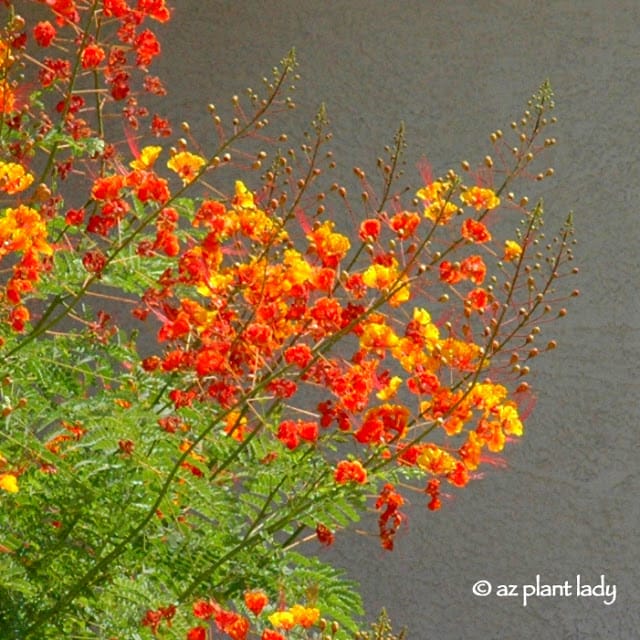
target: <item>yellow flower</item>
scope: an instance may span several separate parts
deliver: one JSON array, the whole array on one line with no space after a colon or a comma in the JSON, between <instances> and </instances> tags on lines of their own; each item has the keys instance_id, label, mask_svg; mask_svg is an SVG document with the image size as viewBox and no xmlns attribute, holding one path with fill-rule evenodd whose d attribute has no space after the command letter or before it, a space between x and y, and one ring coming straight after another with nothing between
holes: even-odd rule
<instances>
[{"instance_id":1,"label":"yellow flower","mask_svg":"<svg viewBox=\"0 0 640 640\"><path fill-rule=\"evenodd\" d=\"M283 275L283 289L289 292L293 286L305 284L311 282L314 275L314 269L297 250L291 249L287 249L284 253L283 265L287 268Z\"/></svg>"},{"instance_id":2,"label":"yellow flower","mask_svg":"<svg viewBox=\"0 0 640 640\"><path fill-rule=\"evenodd\" d=\"M442 225L446 224L453 215L457 214L459 208L453 203L449 201L450 191L452 187L452 183L448 181L434 181L434 182L417 191L416 196L425 202L424 216L432 221Z\"/></svg>"},{"instance_id":3,"label":"yellow flower","mask_svg":"<svg viewBox=\"0 0 640 640\"><path fill-rule=\"evenodd\" d=\"M508 402L498 408L498 416L501 422L502 429L506 435L522 436L524 429L516 405L512 402Z\"/></svg>"},{"instance_id":4,"label":"yellow flower","mask_svg":"<svg viewBox=\"0 0 640 640\"><path fill-rule=\"evenodd\" d=\"M474 207L477 211L488 210L492 210L496 208L500 205L500 199L491 188L483 188L476 186L474 186L463 192L460 197L463 202L468 205Z\"/></svg>"},{"instance_id":5,"label":"yellow flower","mask_svg":"<svg viewBox=\"0 0 640 640\"><path fill-rule=\"evenodd\" d=\"M233 205L244 208L255 208L254 197L252 193L245 185L242 181L238 180L235 183L235 196L233 200Z\"/></svg>"},{"instance_id":6,"label":"yellow flower","mask_svg":"<svg viewBox=\"0 0 640 640\"><path fill-rule=\"evenodd\" d=\"M201 168L206 164L206 160L200 156L186 151L175 153L167 163L167 167L176 173L180 176L184 184L187 184L196 178Z\"/></svg>"},{"instance_id":7,"label":"yellow flower","mask_svg":"<svg viewBox=\"0 0 640 640\"><path fill-rule=\"evenodd\" d=\"M442 199L442 197L451 187L451 182L435 181L417 191L416 196L420 199L429 203Z\"/></svg>"},{"instance_id":8,"label":"yellow flower","mask_svg":"<svg viewBox=\"0 0 640 640\"><path fill-rule=\"evenodd\" d=\"M24 191L32 184L34 179L33 175L27 172L22 165L11 162L0 162L0 190L12 195Z\"/></svg>"},{"instance_id":9,"label":"yellow flower","mask_svg":"<svg viewBox=\"0 0 640 640\"><path fill-rule=\"evenodd\" d=\"M290 611L277 611L267 617L272 626L286 630L293 628L296 624L294 616Z\"/></svg>"},{"instance_id":10,"label":"yellow flower","mask_svg":"<svg viewBox=\"0 0 640 640\"><path fill-rule=\"evenodd\" d=\"M489 382L475 384L470 396L473 403L480 409L488 413L503 401L507 395L507 389L502 385Z\"/></svg>"},{"instance_id":11,"label":"yellow flower","mask_svg":"<svg viewBox=\"0 0 640 640\"><path fill-rule=\"evenodd\" d=\"M399 276L397 268L397 261L394 259L391 265L387 266L382 264L375 263L369 266L362 275L363 282L368 287L382 290L387 289L397 284Z\"/></svg>"},{"instance_id":12,"label":"yellow flower","mask_svg":"<svg viewBox=\"0 0 640 640\"><path fill-rule=\"evenodd\" d=\"M391 327L383 322L369 322L363 327L363 331L360 337L360 344L363 348L376 350L381 349L392 348L398 344L399 339Z\"/></svg>"},{"instance_id":13,"label":"yellow flower","mask_svg":"<svg viewBox=\"0 0 640 640\"><path fill-rule=\"evenodd\" d=\"M12 53L11 45L0 39L0 69L6 70L15 62L15 58Z\"/></svg>"},{"instance_id":14,"label":"yellow flower","mask_svg":"<svg viewBox=\"0 0 640 640\"><path fill-rule=\"evenodd\" d=\"M130 167L136 170L150 170L162 151L162 146L145 146L141 151L139 157L130 163Z\"/></svg>"},{"instance_id":15,"label":"yellow flower","mask_svg":"<svg viewBox=\"0 0 640 640\"><path fill-rule=\"evenodd\" d=\"M0 476L0 489L10 493L17 493L19 489L18 486L17 479L13 474L2 473Z\"/></svg>"},{"instance_id":16,"label":"yellow flower","mask_svg":"<svg viewBox=\"0 0 640 640\"><path fill-rule=\"evenodd\" d=\"M427 206L424 211L424 216L428 219L441 225L446 224L453 216L457 214L459 210L458 206L451 202L447 202L440 200Z\"/></svg>"},{"instance_id":17,"label":"yellow flower","mask_svg":"<svg viewBox=\"0 0 640 640\"><path fill-rule=\"evenodd\" d=\"M504 246L504 260L509 261L515 260L521 256L522 252L522 247L516 242L512 240L506 240Z\"/></svg>"},{"instance_id":18,"label":"yellow flower","mask_svg":"<svg viewBox=\"0 0 640 640\"><path fill-rule=\"evenodd\" d=\"M427 444L421 452L417 459L417 463L419 467L435 475L442 475L453 471L456 466L456 459L451 455L434 444Z\"/></svg>"},{"instance_id":19,"label":"yellow flower","mask_svg":"<svg viewBox=\"0 0 640 640\"><path fill-rule=\"evenodd\" d=\"M398 376L393 376L389 381L386 387L385 387L380 391L375 396L382 401L386 401L392 398L396 395L398 390L402 383L402 378Z\"/></svg>"}]
</instances>

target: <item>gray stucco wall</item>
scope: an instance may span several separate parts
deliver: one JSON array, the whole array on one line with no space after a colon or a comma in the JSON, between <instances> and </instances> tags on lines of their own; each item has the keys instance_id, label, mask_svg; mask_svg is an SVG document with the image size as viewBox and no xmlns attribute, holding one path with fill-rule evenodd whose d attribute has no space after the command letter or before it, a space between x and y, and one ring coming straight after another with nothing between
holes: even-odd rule
<instances>
[{"instance_id":1,"label":"gray stucco wall","mask_svg":"<svg viewBox=\"0 0 640 640\"><path fill-rule=\"evenodd\" d=\"M409 138L407 179L417 184L416 159L427 155L437 171L485 156L489 131L508 125L543 79L549 78L556 92L559 144L553 155L556 177L537 192L545 197L548 217L561 219L573 209L578 232L581 298L571 304L569 317L553 328L561 346L540 364L536 382L538 401L525 438L507 451L509 469L489 472L434 515L417 499L410 510L410 529L390 555L379 550L375 540L346 535L326 554L362 583L367 606L372 613L385 605L395 623L408 625L411 638L456 640L640 638L640 431L640 384L636 375L640 353L640 307L637 289L639 232L640 2L636 0L488 0L384 2L380 0L240 2L205 0L178 0L159 71L171 88L170 115L205 128L207 102L221 102L253 85L294 45L300 62L299 105L288 129L305 126L320 101L328 103L336 154L346 175L354 163L370 169L402 119ZM607 607L601 597L531 598L525 608L520 597L474 597L471 586L480 579L521 587L541 577L542 582L575 584L578 573L583 582L616 584L616 601Z\"/></svg>"}]
</instances>

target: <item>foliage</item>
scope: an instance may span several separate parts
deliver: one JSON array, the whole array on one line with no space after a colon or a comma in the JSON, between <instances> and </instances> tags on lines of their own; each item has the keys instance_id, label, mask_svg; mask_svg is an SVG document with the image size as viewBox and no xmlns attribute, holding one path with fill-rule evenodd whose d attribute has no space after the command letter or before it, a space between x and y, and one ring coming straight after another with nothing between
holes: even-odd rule
<instances>
[{"instance_id":1,"label":"foliage","mask_svg":"<svg viewBox=\"0 0 640 640\"><path fill-rule=\"evenodd\" d=\"M542 205L515 193L521 183L549 178L542 155L556 141L545 132L554 123L551 89L545 82L509 135L491 134L492 153L474 170L468 162L435 180L426 170L414 197L399 183L405 142L402 127L371 180L360 167L353 170L360 193L354 200L330 175L334 168L324 108L298 148L286 149L288 137L272 133L272 120L293 108L294 55L288 55L259 91L233 98L229 118L209 106L216 142L202 146L183 122L183 138L174 139L169 121L144 104L157 104L166 89L147 70L162 48L153 27L172 17L163 0L5 0L0 47L0 405L0 637L7 638L233 638L387 637L392 631L384 615L372 632L358 632L362 606L356 585L314 553L371 508L377 513L379 544L392 551L397 532L407 524L402 508L408 493L424 494L428 509L440 509L448 491L464 487L485 463L496 463L508 440L521 435L532 392L526 379L533 360L556 343L543 337L542 325L566 314L561 301L574 294L556 286L572 269L570 220L551 241L544 240ZM44 19L27 23L37 6Z\"/></svg>"}]
</instances>

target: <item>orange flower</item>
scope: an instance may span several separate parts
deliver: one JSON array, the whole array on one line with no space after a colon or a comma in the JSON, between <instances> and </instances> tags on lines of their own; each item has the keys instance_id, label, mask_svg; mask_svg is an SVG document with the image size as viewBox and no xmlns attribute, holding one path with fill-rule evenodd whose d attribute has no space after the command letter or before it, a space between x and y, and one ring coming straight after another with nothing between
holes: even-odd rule
<instances>
[{"instance_id":1,"label":"orange flower","mask_svg":"<svg viewBox=\"0 0 640 640\"><path fill-rule=\"evenodd\" d=\"M20 205L16 208L7 208L0 220L0 258L9 253L17 251L25 253L34 252L46 255L53 255L53 248L47 243L47 226L38 211L24 205Z\"/></svg>"},{"instance_id":2,"label":"orange flower","mask_svg":"<svg viewBox=\"0 0 640 640\"><path fill-rule=\"evenodd\" d=\"M215 620L216 624L220 630L230 636L234 640L245 640L248 634L250 628L250 624L248 619L234 612L221 610L215 614Z\"/></svg>"},{"instance_id":3,"label":"orange flower","mask_svg":"<svg viewBox=\"0 0 640 640\"><path fill-rule=\"evenodd\" d=\"M15 94L6 80L0 80L0 113L5 114L9 114L13 112L15 108L16 98Z\"/></svg>"},{"instance_id":4,"label":"orange flower","mask_svg":"<svg viewBox=\"0 0 640 640\"><path fill-rule=\"evenodd\" d=\"M390 220L390 226L397 234L402 239L410 237L416 230L420 223L420 218L418 214L414 212L404 211L393 216Z\"/></svg>"},{"instance_id":5,"label":"orange flower","mask_svg":"<svg viewBox=\"0 0 640 640\"><path fill-rule=\"evenodd\" d=\"M367 472L366 470L359 461L350 461L344 460L339 462L338 461L334 474L335 481L339 484L343 484L349 482L354 482L360 484L365 484L367 481Z\"/></svg>"},{"instance_id":6,"label":"orange flower","mask_svg":"<svg viewBox=\"0 0 640 640\"><path fill-rule=\"evenodd\" d=\"M467 441L459 448L459 454L468 469L475 470L479 466L482 449L483 444L478 435L475 431L470 431L467 437Z\"/></svg>"},{"instance_id":7,"label":"orange flower","mask_svg":"<svg viewBox=\"0 0 640 640\"><path fill-rule=\"evenodd\" d=\"M237 411L232 411L226 416L225 423L224 432L238 442L243 442L246 435L247 427L247 418L243 416Z\"/></svg>"},{"instance_id":8,"label":"orange flower","mask_svg":"<svg viewBox=\"0 0 640 640\"><path fill-rule=\"evenodd\" d=\"M501 427L500 422L493 420L481 419L476 431L481 441L486 444L489 450L493 452L499 452L503 450L506 440L505 435Z\"/></svg>"},{"instance_id":9,"label":"orange flower","mask_svg":"<svg viewBox=\"0 0 640 640\"><path fill-rule=\"evenodd\" d=\"M330 221L325 221L322 225L308 234L307 238L311 244L311 248L321 260L323 266L333 268L337 267L339 263L344 257L350 249L350 243L347 237L333 231L334 223Z\"/></svg>"},{"instance_id":10,"label":"orange flower","mask_svg":"<svg viewBox=\"0 0 640 640\"><path fill-rule=\"evenodd\" d=\"M295 604L289 610L289 611L293 617L295 623L305 628L308 628L314 625L318 620L320 616L320 611L316 608L309 608L299 604Z\"/></svg>"}]
</instances>

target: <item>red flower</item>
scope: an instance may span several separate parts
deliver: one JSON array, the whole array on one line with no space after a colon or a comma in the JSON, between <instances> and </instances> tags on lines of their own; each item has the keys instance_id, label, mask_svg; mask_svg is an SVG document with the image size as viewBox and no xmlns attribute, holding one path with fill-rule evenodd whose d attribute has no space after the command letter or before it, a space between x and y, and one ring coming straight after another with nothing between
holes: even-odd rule
<instances>
[{"instance_id":1,"label":"red flower","mask_svg":"<svg viewBox=\"0 0 640 640\"><path fill-rule=\"evenodd\" d=\"M479 285L483 283L486 273L486 266L481 256L473 255L463 260L460 266L461 270L465 277L472 281L474 284Z\"/></svg>"},{"instance_id":2,"label":"red flower","mask_svg":"<svg viewBox=\"0 0 640 640\"><path fill-rule=\"evenodd\" d=\"M151 129L156 137L167 137L171 135L172 131L170 124L168 119L161 118L159 115L155 114L153 117L151 125Z\"/></svg>"},{"instance_id":3,"label":"red flower","mask_svg":"<svg viewBox=\"0 0 640 640\"><path fill-rule=\"evenodd\" d=\"M369 242L373 241L377 239L380 233L381 229L381 225L378 219L365 219L361 224L359 230L359 238L364 242Z\"/></svg>"},{"instance_id":4,"label":"red flower","mask_svg":"<svg viewBox=\"0 0 640 640\"><path fill-rule=\"evenodd\" d=\"M193 628L188 631L187 636L187 640L207 640L207 630L203 627L199 626Z\"/></svg>"},{"instance_id":5,"label":"red flower","mask_svg":"<svg viewBox=\"0 0 640 640\"><path fill-rule=\"evenodd\" d=\"M129 14L130 10L127 4L126 0L103 0L103 9L105 17L110 17L123 18Z\"/></svg>"},{"instance_id":6,"label":"red flower","mask_svg":"<svg viewBox=\"0 0 640 640\"><path fill-rule=\"evenodd\" d=\"M97 67L104 59L106 55L102 47L96 44L90 44L82 51L81 58L81 64L84 69L92 69Z\"/></svg>"},{"instance_id":7,"label":"red flower","mask_svg":"<svg viewBox=\"0 0 640 640\"><path fill-rule=\"evenodd\" d=\"M287 348L284 353L285 362L288 364L294 364L303 369L308 366L312 359L313 355L311 348L307 345L303 344L300 344Z\"/></svg>"},{"instance_id":8,"label":"red flower","mask_svg":"<svg viewBox=\"0 0 640 640\"><path fill-rule=\"evenodd\" d=\"M481 222L471 219L466 219L462 225L461 233L464 238L477 243L483 243L491 240L492 237L486 226Z\"/></svg>"},{"instance_id":9,"label":"red flower","mask_svg":"<svg viewBox=\"0 0 640 640\"><path fill-rule=\"evenodd\" d=\"M9 319L12 329L17 332L22 332L30 318L30 314L28 310L25 306L20 305L15 307L11 310Z\"/></svg>"},{"instance_id":10,"label":"red flower","mask_svg":"<svg viewBox=\"0 0 640 640\"><path fill-rule=\"evenodd\" d=\"M427 484L425 491L430 497L431 499L427 506L430 510L434 511L440 509L441 505L440 494L440 479L431 479Z\"/></svg>"},{"instance_id":11,"label":"red flower","mask_svg":"<svg viewBox=\"0 0 640 640\"><path fill-rule=\"evenodd\" d=\"M34 27L33 32L37 44L41 47L49 47L56 35L56 28L48 21L41 21Z\"/></svg>"},{"instance_id":12,"label":"red flower","mask_svg":"<svg viewBox=\"0 0 640 640\"><path fill-rule=\"evenodd\" d=\"M145 30L136 37L134 44L137 54L136 65L139 66L145 67L151 63L152 59L160 53L160 44L151 30Z\"/></svg>"},{"instance_id":13,"label":"red flower","mask_svg":"<svg viewBox=\"0 0 640 640\"><path fill-rule=\"evenodd\" d=\"M165 0L138 0L137 10L147 15L158 22L165 22L169 20L171 15L169 10L165 5Z\"/></svg>"},{"instance_id":14,"label":"red flower","mask_svg":"<svg viewBox=\"0 0 640 640\"><path fill-rule=\"evenodd\" d=\"M488 303L489 298L487 293L484 289L480 288L476 288L467 294L466 299L470 304L473 309L480 311L484 311Z\"/></svg>"},{"instance_id":15,"label":"red flower","mask_svg":"<svg viewBox=\"0 0 640 640\"><path fill-rule=\"evenodd\" d=\"M463 276L458 263L452 263L449 261L445 260L441 262L439 269L440 279L448 284L452 285L456 284L462 280Z\"/></svg>"},{"instance_id":16,"label":"red flower","mask_svg":"<svg viewBox=\"0 0 640 640\"><path fill-rule=\"evenodd\" d=\"M261 640L286 640L285 636L273 630L265 629L262 634Z\"/></svg>"},{"instance_id":17,"label":"red flower","mask_svg":"<svg viewBox=\"0 0 640 640\"><path fill-rule=\"evenodd\" d=\"M377 510L385 509L380 515L378 521L382 547L388 550L392 550L394 545L394 538L397 531L405 517L398 509L404 504L404 498L397 492L392 484L387 483L383 488L376 502L375 506Z\"/></svg>"},{"instance_id":18,"label":"red flower","mask_svg":"<svg viewBox=\"0 0 640 640\"><path fill-rule=\"evenodd\" d=\"M164 619L170 627L171 625L171 621L175 615L176 611L175 605L170 605L166 607L161 607L157 610L148 610L140 623L144 626L148 626L154 635L157 633L159 626Z\"/></svg>"},{"instance_id":19,"label":"red flower","mask_svg":"<svg viewBox=\"0 0 640 640\"><path fill-rule=\"evenodd\" d=\"M422 394L433 394L440 386L440 381L436 375L429 371L416 372L416 375L408 380L407 384L411 392L419 395Z\"/></svg>"},{"instance_id":20,"label":"red flower","mask_svg":"<svg viewBox=\"0 0 640 640\"><path fill-rule=\"evenodd\" d=\"M290 398L297 392L297 385L294 381L283 378L275 379L269 382L267 386L268 391L279 398Z\"/></svg>"},{"instance_id":21,"label":"red flower","mask_svg":"<svg viewBox=\"0 0 640 640\"><path fill-rule=\"evenodd\" d=\"M43 62L44 66L39 70L39 80L44 89L50 86L57 80L66 80L70 78L71 74L71 65L68 60L58 59L44 58Z\"/></svg>"},{"instance_id":22,"label":"red flower","mask_svg":"<svg viewBox=\"0 0 640 640\"><path fill-rule=\"evenodd\" d=\"M254 615L258 616L269 602L268 596L261 590L246 591L244 595L244 600L247 607Z\"/></svg>"},{"instance_id":23,"label":"red flower","mask_svg":"<svg viewBox=\"0 0 640 640\"><path fill-rule=\"evenodd\" d=\"M206 620L212 617L220 608L209 601L205 600L199 600L194 603L192 608L194 616L202 620Z\"/></svg>"},{"instance_id":24,"label":"red flower","mask_svg":"<svg viewBox=\"0 0 640 640\"><path fill-rule=\"evenodd\" d=\"M280 423L277 436L278 438L288 449L293 450L298 446L299 442L298 431L295 422L292 420L287 420Z\"/></svg>"},{"instance_id":25,"label":"red flower","mask_svg":"<svg viewBox=\"0 0 640 640\"><path fill-rule=\"evenodd\" d=\"M124 177L120 175L114 175L95 179L91 194L95 200L105 201L119 198L120 191L125 185Z\"/></svg>"},{"instance_id":26,"label":"red flower","mask_svg":"<svg viewBox=\"0 0 640 640\"><path fill-rule=\"evenodd\" d=\"M333 532L327 527L323 524L319 523L316 527L316 537L321 545L328 546L332 545L335 540L335 536Z\"/></svg>"},{"instance_id":27,"label":"red flower","mask_svg":"<svg viewBox=\"0 0 640 640\"><path fill-rule=\"evenodd\" d=\"M90 273L100 274L104 268L107 262L106 256L98 249L92 251L88 251L82 258L82 263L86 270Z\"/></svg>"},{"instance_id":28,"label":"red flower","mask_svg":"<svg viewBox=\"0 0 640 640\"><path fill-rule=\"evenodd\" d=\"M75 23L78 23L80 18L74 0L46 0L46 4L52 9L56 15L56 21L60 26L64 26L67 21Z\"/></svg>"}]
</instances>

